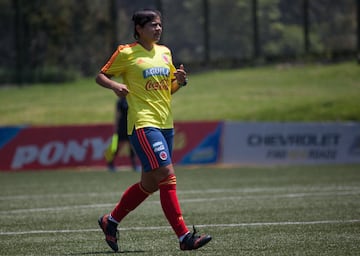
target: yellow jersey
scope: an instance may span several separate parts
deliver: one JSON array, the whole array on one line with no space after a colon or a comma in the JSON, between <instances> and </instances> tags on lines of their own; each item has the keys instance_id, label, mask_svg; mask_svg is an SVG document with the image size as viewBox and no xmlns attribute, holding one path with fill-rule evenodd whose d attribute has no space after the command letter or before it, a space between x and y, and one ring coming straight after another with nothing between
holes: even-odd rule
<instances>
[{"instance_id":1,"label":"yellow jersey","mask_svg":"<svg viewBox=\"0 0 360 256\"><path fill-rule=\"evenodd\" d=\"M106 74L113 76L122 76L124 84L126 84L129 90L127 97L128 107L128 120L127 131L130 136L134 128L137 129L147 127L154 127L162 129L173 128L173 119L171 109L171 86L176 70L172 62L172 58L170 50L166 47L161 45L155 44L152 50L148 51L138 43L132 43L134 44L120 45L108 61L100 71Z\"/></svg>"}]
</instances>

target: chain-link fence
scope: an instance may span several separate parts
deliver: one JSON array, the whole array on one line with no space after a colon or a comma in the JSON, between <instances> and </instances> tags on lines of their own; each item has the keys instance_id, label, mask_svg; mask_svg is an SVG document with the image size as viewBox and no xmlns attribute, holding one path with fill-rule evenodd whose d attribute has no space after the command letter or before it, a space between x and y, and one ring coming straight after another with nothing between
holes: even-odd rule
<instances>
[{"instance_id":1,"label":"chain-link fence","mask_svg":"<svg viewBox=\"0 0 360 256\"><path fill-rule=\"evenodd\" d=\"M136 9L157 8L162 12L164 32L161 42L171 49L176 63L186 63L195 67L229 67L256 62L295 60L306 58L318 59L355 58L359 48L359 0L344 0L340 1L324 0L311 1L307 0L187 0L180 1L166 0L85 0L80 2L71 0L53 1L39 0L35 1L17 0L12 1L0 0L0 30L3 35L0 40L0 82L5 81L4 74L15 74L7 78L22 77L21 82L28 79L26 74L42 74L51 67L55 70L72 70L86 76L95 74L114 50L116 44L133 42L133 25L130 18Z\"/></svg>"}]
</instances>

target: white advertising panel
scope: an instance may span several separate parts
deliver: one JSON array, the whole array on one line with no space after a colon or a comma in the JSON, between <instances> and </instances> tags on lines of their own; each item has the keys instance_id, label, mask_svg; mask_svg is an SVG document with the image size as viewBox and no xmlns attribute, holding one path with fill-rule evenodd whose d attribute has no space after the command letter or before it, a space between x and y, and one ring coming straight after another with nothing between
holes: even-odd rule
<instances>
[{"instance_id":1,"label":"white advertising panel","mask_svg":"<svg viewBox=\"0 0 360 256\"><path fill-rule=\"evenodd\" d=\"M360 163L360 123L339 123L335 122L327 123L272 123L224 122L222 162L227 164L307 164L330 163Z\"/></svg>"}]
</instances>

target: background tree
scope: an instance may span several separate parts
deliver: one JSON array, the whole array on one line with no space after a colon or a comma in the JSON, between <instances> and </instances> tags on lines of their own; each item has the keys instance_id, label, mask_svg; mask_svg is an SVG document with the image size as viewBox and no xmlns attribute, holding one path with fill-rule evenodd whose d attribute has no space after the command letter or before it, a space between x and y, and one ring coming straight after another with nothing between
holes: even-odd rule
<instances>
[{"instance_id":1,"label":"background tree","mask_svg":"<svg viewBox=\"0 0 360 256\"><path fill-rule=\"evenodd\" d=\"M255 61L295 60L300 59L306 54L311 54L314 59L356 58L358 34L357 30L358 22L356 7L359 1L349 0L338 1L324 0L311 1L305 0L239 0L229 1L207 0L185 0L181 1L163 0L85 0L81 1L65 0L54 1L44 0L0 0L0 30L2 35L0 39L0 84L43 82L60 82L74 79L78 76L93 76L105 62L104 56L109 56L117 45L134 41L131 16L135 10L142 8L160 8L163 14L164 30L161 42L169 46L173 51L175 63L185 62L191 69L202 68L220 67L224 68L251 63ZM308 40L304 40L304 1L308 2ZM254 17L252 13L254 2L256 7L257 26L254 31ZM204 16L205 6L207 10Z\"/></svg>"}]
</instances>

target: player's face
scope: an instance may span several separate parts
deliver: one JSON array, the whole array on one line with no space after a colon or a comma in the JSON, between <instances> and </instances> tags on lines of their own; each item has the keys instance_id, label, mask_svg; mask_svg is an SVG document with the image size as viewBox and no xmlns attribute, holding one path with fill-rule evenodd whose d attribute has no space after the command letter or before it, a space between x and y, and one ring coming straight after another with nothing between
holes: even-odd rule
<instances>
[{"instance_id":1,"label":"player's face","mask_svg":"<svg viewBox=\"0 0 360 256\"><path fill-rule=\"evenodd\" d=\"M159 41L161 37L162 29L162 25L161 21L159 17L156 17L154 20L145 24L144 27L140 27L138 30L139 36L140 34L140 39L145 41L154 43Z\"/></svg>"}]
</instances>

